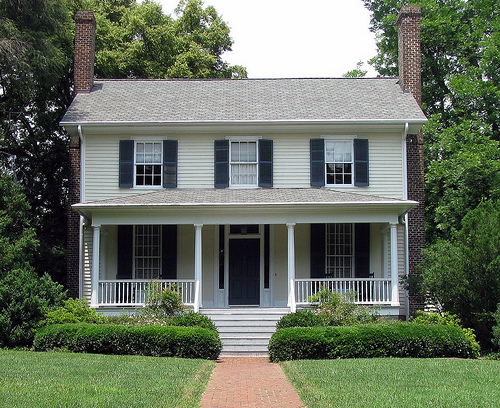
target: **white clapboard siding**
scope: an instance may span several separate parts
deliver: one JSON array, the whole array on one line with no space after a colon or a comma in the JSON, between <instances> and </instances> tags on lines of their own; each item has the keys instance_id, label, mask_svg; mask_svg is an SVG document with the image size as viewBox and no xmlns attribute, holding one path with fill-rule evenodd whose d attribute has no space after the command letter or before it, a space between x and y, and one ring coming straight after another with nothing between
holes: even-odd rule
<instances>
[{"instance_id":1,"label":"white clapboard siding","mask_svg":"<svg viewBox=\"0 0 500 408\"><path fill-rule=\"evenodd\" d=\"M93 201L155 190L142 188L120 189L118 185L119 155L119 141L123 138L118 135L89 135L85 140L85 201ZM375 133L373 134L359 134L358 137L368 139L370 152L369 171L370 186L359 188L346 188L360 193L395 198L403 198L403 164L401 134L391 134ZM263 138L272 139L274 147L273 164L274 177L273 182L275 188L310 188L310 167L309 144L310 139L320 137L316 132L306 134L258 134ZM183 134L166 136L179 141L178 162L178 188L214 188L214 140L223 138L229 135L194 135Z\"/></svg>"}]
</instances>

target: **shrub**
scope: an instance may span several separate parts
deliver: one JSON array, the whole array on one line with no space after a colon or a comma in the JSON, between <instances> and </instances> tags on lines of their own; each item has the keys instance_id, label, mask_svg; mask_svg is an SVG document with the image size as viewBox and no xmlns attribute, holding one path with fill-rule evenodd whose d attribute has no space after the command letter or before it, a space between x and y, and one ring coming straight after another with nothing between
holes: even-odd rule
<instances>
[{"instance_id":1,"label":"shrub","mask_svg":"<svg viewBox=\"0 0 500 408\"><path fill-rule=\"evenodd\" d=\"M216 359L219 355L222 348L222 344L217 332L199 327L145 326L134 326L99 324L64 324L46 326L38 329L34 342L34 350L39 351L45 351L57 349L62 349L75 352L110 354L128 354L170 357Z\"/></svg>"},{"instance_id":2,"label":"shrub","mask_svg":"<svg viewBox=\"0 0 500 408\"><path fill-rule=\"evenodd\" d=\"M52 324L75 323L103 323L107 320L105 317L99 314L93 309L88 306L88 300L84 298L79 299L70 299L63 301L63 306L48 312L42 324L48 325Z\"/></svg>"},{"instance_id":3,"label":"shrub","mask_svg":"<svg viewBox=\"0 0 500 408\"><path fill-rule=\"evenodd\" d=\"M170 321L170 325L175 326L199 327L211 330L217 331L217 328L211 319L207 316L198 313L191 312L175 317Z\"/></svg>"},{"instance_id":4,"label":"shrub","mask_svg":"<svg viewBox=\"0 0 500 408\"><path fill-rule=\"evenodd\" d=\"M309 300L320 317L324 326L340 326L358 324L371 323L375 322L379 319L378 310L373 307L369 307L355 304L354 301L356 294L353 292L342 294L334 292L323 286L318 292L310 297Z\"/></svg>"},{"instance_id":5,"label":"shrub","mask_svg":"<svg viewBox=\"0 0 500 408\"><path fill-rule=\"evenodd\" d=\"M0 281L0 346L10 347L31 345L36 329L49 309L59 306L66 295L62 286L56 283L47 274L39 278L30 267L9 271Z\"/></svg>"},{"instance_id":6,"label":"shrub","mask_svg":"<svg viewBox=\"0 0 500 408\"><path fill-rule=\"evenodd\" d=\"M358 324L374 323L380 319L377 309L360 305L354 304L355 293L351 292L344 294L335 293L326 288L320 288L322 289L308 299L313 305L314 311L308 310L301 310L283 316L277 324L278 329L289 327L339 326Z\"/></svg>"},{"instance_id":7,"label":"shrub","mask_svg":"<svg viewBox=\"0 0 500 408\"><path fill-rule=\"evenodd\" d=\"M277 330L273 335L269 344L269 353L271 360L275 362L279 361L301 359L367 358L376 357L448 357L477 358L478 354L474 347L461 329L453 326L416 324L404 322L350 326L332 327L320 327L288 328Z\"/></svg>"},{"instance_id":8,"label":"shrub","mask_svg":"<svg viewBox=\"0 0 500 408\"><path fill-rule=\"evenodd\" d=\"M186 312L187 308L183 303L181 295L176 291L176 287L172 286L163 290L159 283L153 282L149 284L144 310L141 311L146 315L150 315L158 317L174 317Z\"/></svg>"},{"instance_id":9,"label":"shrub","mask_svg":"<svg viewBox=\"0 0 500 408\"><path fill-rule=\"evenodd\" d=\"M323 322L320 316L316 314L310 310L299 310L295 312L285 315L278 321L277 325L277 329L292 327L306 327L323 326Z\"/></svg>"},{"instance_id":10,"label":"shrub","mask_svg":"<svg viewBox=\"0 0 500 408\"><path fill-rule=\"evenodd\" d=\"M475 354L479 355L480 351L480 346L476 339L473 329L467 328L462 327L459 317L450 313L446 312L442 315L434 312L430 313L422 311L416 311L416 317L412 318L411 321L416 324L435 324L456 327L461 329L473 348Z\"/></svg>"}]
</instances>

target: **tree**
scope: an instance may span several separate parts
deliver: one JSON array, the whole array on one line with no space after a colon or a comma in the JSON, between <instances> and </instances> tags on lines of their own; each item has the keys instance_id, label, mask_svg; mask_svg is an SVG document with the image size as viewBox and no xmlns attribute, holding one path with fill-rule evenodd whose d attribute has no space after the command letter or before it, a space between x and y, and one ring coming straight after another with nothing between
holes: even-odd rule
<instances>
[{"instance_id":1,"label":"tree","mask_svg":"<svg viewBox=\"0 0 500 408\"><path fill-rule=\"evenodd\" d=\"M32 263L41 273L50 264L57 279L62 280L62 272L58 265L64 263L65 229L65 205L67 140L59 127L58 123L71 100L70 85L71 48L72 44L71 29L72 23L65 3L61 0L15 0L0 1L0 168L12 175L23 187L30 204L28 216L40 242Z\"/></svg>"},{"instance_id":2,"label":"tree","mask_svg":"<svg viewBox=\"0 0 500 408\"><path fill-rule=\"evenodd\" d=\"M351 70L344 74L342 76L346 78L361 78L366 76L367 72L367 71L362 69L362 66L365 64L361 61L360 60L357 64L355 69Z\"/></svg>"},{"instance_id":3,"label":"tree","mask_svg":"<svg viewBox=\"0 0 500 408\"><path fill-rule=\"evenodd\" d=\"M229 35L229 28L212 6L204 8L202 0L181 0L175 11L176 19L163 13L160 5L150 1L146 1L140 4L130 0L118 0L111 2L105 2L98 0L76 0L74 10L89 10L95 12L97 25L96 40L96 52L95 75L101 78L221 78L246 77L246 70L239 66L231 66L222 59L222 53L231 50L232 40Z\"/></svg>"},{"instance_id":4,"label":"tree","mask_svg":"<svg viewBox=\"0 0 500 408\"><path fill-rule=\"evenodd\" d=\"M134 0L1 0L0 5L0 170L11 175L22 185L30 206L28 217L39 241L38 249L33 256L32 264L40 276L47 270L58 282L65 283L66 268L65 261L68 176L68 137L59 126L59 122L72 101L73 80L72 76L74 27L73 14L79 10L95 11L97 22L97 36L96 75L103 78L148 78L193 77L237 78L247 76L244 68L227 64L222 58L222 54L231 49L232 42L227 24L220 18L213 7L204 7L200 0L181 1L177 9L177 18L163 15L160 5L148 1L139 4Z\"/></svg>"},{"instance_id":5,"label":"tree","mask_svg":"<svg viewBox=\"0 0 500 408\"><path fill-rule=\"evenodd\" d=\"M421 34L422 50L423 108L431 122L424 127L426 175L426 237L429 243L439 238L449 238L452 231L460 228L460 220L468 211L474 209L483 199L494 199L498 197L498 182L495 142L500 140L500 73L497 68L500 61L500 16L497 12L499 4L497 0L419 0L413 1L389 0L364 0L365 6L372 11L371 28L378 36L378 55L371 61L382 75L397 75L397 36L395 21L400 8L407 3L420 5L422 9Z\"/></svg>"},{"instance_id":6,"label":"tree","mask_svg":"<svg viewBox=\"0 0 500 408\"><path fill-rule=\"evenodd\" d=\"M29 205L20 185L16 184L9 175L0 175L0 328L0 346L26 345L31 342L36 326L50 307L58 306L65 295L61 285L55 284L47 274L40 278L36 274L30 264L38 248L38 242L36 238L34 229L30 226Z\"/></svg>"},{"instance_id":7,"label":"tree","mask_svg":"<svg viewBox=\"0 0 500 408\"><path fill-rule=\"evenodd\" d=\"M489 200L483 202L475 209L469 212L462 220L460 230L453 231L450 240L440 239L425 249L425 260L422 266L421 283L421 292L429 295L431 301L450 313L458 315L464 326L474 328L482 346L488 345L491 338L491 332L494 321L493 316L500 299L500 200Z\"/></svg>"},{"instance_id":8,"label":"tree","mask_svg":"<svg viewBox=\"0 0 500 408\"><path fill-rule=\"evenodd\" d=\"M21 187L14 182L10 176L4 175L0 177L0 278L4 277L9 271L29 266L38 247L38 243L34 230L29 223L29 215L30 209L26 197L22 192Z\"/></svg>"}]
</instances>

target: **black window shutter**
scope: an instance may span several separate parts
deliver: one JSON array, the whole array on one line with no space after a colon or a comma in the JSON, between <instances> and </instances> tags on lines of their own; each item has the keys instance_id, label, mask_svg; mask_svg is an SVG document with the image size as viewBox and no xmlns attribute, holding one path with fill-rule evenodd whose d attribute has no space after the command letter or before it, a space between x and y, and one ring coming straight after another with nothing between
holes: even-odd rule
<instances>
[{"instance_id":1,"label":"black window shutter","mask_svg":"<svg viewBox=\"0 0 500 408\"><path fill-rule=\"evenodd\" d=\"M229 187L229 140L215 140L214 165L214 186L218 188Z\"/></svg>"},{"instance_id":2,"label":"black window shutter","mask_svg":"<svg viewBox=\"0 0 500 408\"><path fill-rule=\"evenodd\" d=\"M134 165L134 140L120 140L119 145L119 187L128 188L133 187L133 177L134 171L133 167Z\"/></svg>"},{"instance_id":3,"label":"black window shutter","mask_svg":"<svg viewBox=\"0 0 500 408\"><path fill-rule=\"evenodd\" d=\"M355 255L355 277L360 278L368 278L370 275L370 224L366 223L356 223L355 226L355 249L354 247Z\"/></svg>"},{"instance_id":4,"label":"black window shutter","mask_svg":"<svg viewBox=\"0 0 500 408\"><path fill-rule=\"evenodd\" d=\"M162 279L177 279L177 225L162 225Z\"/></svg>"},{"instance_id":5,"label":"black window shutter","mask_svg":"<svg viewBox=\"0 0 500 408\"><path fill-rule=\"evenodd\" d=\"M163 140L163 187L168 188L173 188L177 187L177 172L178 150L178 140Z\"/></svg>"},{"instance_id":6,"label":"black window shutter","mask_svg":"<svg viewBox=\"0 0 500 408\"><path fill-rule=\"evenodd\" d=\"M354 139L354 186L369 186L369 162L368 143L368 139Z\"/></svg>"},{"instance_id":7,"label":"black window shutter","mask_svg":"<svg viewBox=\"0 0 500 408\"><path fill-rule=\"evenodd\" d=\"M325 154L324 149L324 139L310 139L310 179L311 186L325 186L325 163L324 158Z\"/></svg>"},{"instance_id":8,"label":"black window shutter","mask_svg":"<svg viewBox=\"0 0 500 408\"><path fill-rule=\"evenodd\" d=\"M118 251L117 256L118 260L117 271L117 279L132 279L133 261L133 225L118 225Z\"/></svg>"},{"instance_id":9,"label":"black window shutter","mask_svg":"<svg viewBox=\"0 0 500 408\"><path fill-rule=\"evenodd\" d=\"M273 187L273 140L259 140L259 187Z\"/></svg>"},{"instance_id":10,"label":"black window shutter","mask_svg":"<svg viewBox=\"0 0 500 408\"><path fill-rule=\"evenodd\" d=\"M311 272L311 278L325 278L326 258L326 228L325 224L310 224L310 243L311 247L310 250Z\"/></svg>"}]
</instances>

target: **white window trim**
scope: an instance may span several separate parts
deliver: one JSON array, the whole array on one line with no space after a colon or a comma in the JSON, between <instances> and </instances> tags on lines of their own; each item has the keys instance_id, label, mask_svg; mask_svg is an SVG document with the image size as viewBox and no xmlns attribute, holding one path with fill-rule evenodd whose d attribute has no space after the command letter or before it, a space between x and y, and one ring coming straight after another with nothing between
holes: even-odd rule
<instances>
[{"instance_id":1,"label":"white window trim","mask_svg":"<svg viewBox=\"0 0 500 408\"><path fill-rule=\"evenodd\" d=\"M325 188L340 189L344 188L348 189L357 188L354 184L354 139L357 139L358 135L321 135L320 138L326 141L351 142L352 160L352 179L350 184L327 184L326 163L326 143L325 146L325 155L324 162L325 160L324 179L324 184Z\"/></svg>"},{"instance_id":2,"label":"white window trim","mask_svg":"<svg viewBox=\"0 0 500 408\"><path fill-rule=\"evenodd\" d=\"M142 137L138 137L134 138L130 138L134 141L134 154L133 177L133 182L134 188L141 189L162 189L163 187L163 140L167 139L164 137L148 137L150 138ZM136 185L137 175L137 167L138 163L136 163L137 147L137 143L160 143L161 145L160 150L161 148L161 159L159 164L155 163L154 165L161 165L161 170L160 174L161 180L159 185Z\"/></svg>"},{"instance_id":3,"label":"white window trim","mask_svg":"<svg viewBox=\"0 0 500 408\"><path fill-rule=\"evenodd\" d=\"M242 189L254 189L258 188L259 182L258 178L259 174L259 152L258 141L262 139L262 136L226 136L225 139L229 141L229 188ZM231 181L232 177L231 146L231 142L256 142L256 184L232 184Z\"/></svg>"}]
</instances>

